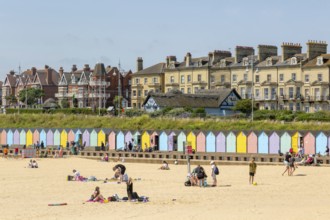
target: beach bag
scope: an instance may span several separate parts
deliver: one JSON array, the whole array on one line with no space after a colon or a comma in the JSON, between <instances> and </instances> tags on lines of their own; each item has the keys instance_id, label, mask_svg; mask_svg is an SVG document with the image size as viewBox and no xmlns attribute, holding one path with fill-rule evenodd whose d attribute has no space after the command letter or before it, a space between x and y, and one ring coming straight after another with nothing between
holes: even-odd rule
<instances>
[{"instance_id":1,"label":"beach bag","mask_svg":"<svg viewBox=\"0 0 330 220\"><path fill-rule=\"evenodd\" d=\"M114 196L110 196L112 197L108 197L108 201L111 202L113 202L117 201L117 198Z\"/></svg>"},{"instance_id":2,"label":"beach bag","mask_svg":"<svg viewBox=\"0 0 330 220\"><path fill-rule=\"evenodd\" d=\"M72 176L68 175L67 177L67 181L72 181L74 178L74 176Z\"/></svg>"},{"instance_id":3,"label":"beach bag","mask_svg":"<svg viewBox=\"0 0 330 220\"><path fill-rule=\"evenodd\" d=\"M214 170L214 174L217 175L219 175L219 170L217 166L215 166Z\"/></svg>"},{"instance_id":4,"label":"beach bag","mask_svg":"<svg viewBox=\"0 0 330 220\"><path fill-rule=\"evenodd\" d=\"M188 181L184 182L184 185L187 186L191 186L191 184L190 180L186 180Z\"/></svg>"},{"instance_id":5,"label":"beach bag","mask_svg":"<svg viewBox=\"0 0 330 220\"><path fill-rule=\"evenodd\" d=\"M88 176L88 181L97 181L97 178L94 176L90 176L89 178Z\"/></svg>"},{"instance_id":6,"label":"beach bag","mask_svg":"<svg viewBox=\"0 0 330 220\"><path fill-rule=\"evenodd\" d=\"M137 193L135 192L133 192L132 195L132 199L138 199L139 197Z\"/></svg>"}]
</instances>

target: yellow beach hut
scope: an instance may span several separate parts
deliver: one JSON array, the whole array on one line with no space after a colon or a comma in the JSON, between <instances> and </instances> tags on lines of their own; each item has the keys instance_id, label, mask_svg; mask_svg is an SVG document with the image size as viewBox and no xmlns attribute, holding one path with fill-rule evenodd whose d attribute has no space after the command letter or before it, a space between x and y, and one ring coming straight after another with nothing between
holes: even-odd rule
<instances>
[{"instance_id":1,"label":"yellow beach hut","mask_svg":"<svg viewBox=\"0 0 330 220\"><path fill-rule=\"evenodd\" d=\"M237 153L246 153L247 151L247 134L246 136L245 132L241 131L237 136Z\"/></svg>"},{"instance_id":2,"label":"yellow beach hut","mask_svg":"<svg viewBox=\"0 0 330 220\"><path fill-rule=\"evenodd\" d=\"M106 140L106 137L105 132L101 129L100 130L98 133L98 136L97 141L98 139L97 146L101 146L103 141L104 146L106 143L105 138Z\"/></svg>"},{"instance_id":3,"label":"yellow beach hut","mask_svg":"<svg viewBox=\"0 0 330 220\"><path fill-rule=\"evenodd\" d=\"M187 146L191 145L193 150L196 152L196 136L194 132L192 130L187 136L187 144L186 144Z\"/></svg>"},{"instance_id":4,"label":"yellow beach hut","mask_svg":"<svg viewBox=\"0 0 330 220\"><path fill-rule=\"evenodd\" d=\"M60 145L63 147L66 147L66 144L68 140L68 135L66 130L64 128L61 133L60 141Z\"/></svg>"},{"instance_id":5,"label":"yellow beach hut","mask_svg":"<svg viewBox=\"0 0 330 220\"><path fill-rule=\"evenodd\" d=\"M33 144L33 134L31 130L29 129L26 134L26 146L29 146Z\"/></svg>"},{"instance_id":6,"label":"yellow beach hut","mask_svg":"<svg viewBox=\"0 0 330 220\"><path fill-rule=\"evenodd\" d=\"M150 147L150 135L148 131L144 131L142 135L142 150L146 150L145 149Z\"/></svg>"}]
</instances>

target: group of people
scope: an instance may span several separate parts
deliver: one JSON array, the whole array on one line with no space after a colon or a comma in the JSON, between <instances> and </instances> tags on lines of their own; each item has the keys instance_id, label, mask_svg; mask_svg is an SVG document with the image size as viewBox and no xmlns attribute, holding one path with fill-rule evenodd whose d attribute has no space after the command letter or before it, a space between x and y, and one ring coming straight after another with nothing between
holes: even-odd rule
<instances>
[{"instance_id":1,"label":"group of people","mask_svg":"<svg viewBox=\"0 0 330 220\"><path fill-rule=\"evenodd\" d=\"M36 160L33 160L31 159L28 165L28 168L38 168L38 162L37 164Z\"/></svg>"},{"instance_id":2,"label":"group of people","mask_svg":"<svg viewBox=\"0 0 330 220\"><path fill-rule=\"evenodd\" d=\"M188 175L188 179L185 183L186 186L198 186L203 187L207 186L207 182L206 180L208 176L207 175L203 167L199 165L197 165L197 167L193 169L193 171L189 174ZM217 175L219 175L219 170L214 161L212 161L210 162L211 168L211 175L213 182L211 186L213 187L217 186Z\"/></svg>"}]
</instances>

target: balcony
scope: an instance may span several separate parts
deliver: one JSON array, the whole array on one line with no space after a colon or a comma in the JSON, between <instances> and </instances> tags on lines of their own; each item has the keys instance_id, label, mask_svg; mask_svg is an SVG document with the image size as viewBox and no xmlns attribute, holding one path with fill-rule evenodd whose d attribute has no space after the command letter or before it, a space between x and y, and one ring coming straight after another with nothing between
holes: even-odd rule
<instances>
[{"instance_id":1,"label":"balcony","mask_svg":"<svg viewBox=\"0 0 330 220\"><path fill-rule=\"evenodd\" d=\"M85 97L92 98L110 98L111 95L106 93L107 94L99 93L89 93L87 96L87 93Z\"/></svg>"},{"instance_id":2,"label":"balcony","mask_svg":"<svg viewBox=\"0 0 330 220\"><path fill-rule=\"evenodd\" d=\"M89 84L91 86L110 86L110 82L102 81L90 81ZM83 85L82 83L81 85Z\"/></svg>"},{"instance_id":3,"label":"balcony","mask_svg":"<svg viewBox=\"0 0 330 220\"><path fill-rule=\"evenodd\" d=\"M165 86L174 87L179 87L179 83L171 82L170 83L166 83Z\"/></svg>"},{"instance_id":4,"label":"balcony","mask_svg":"<svg viewBox=\"0 0 330 220\"><path fill-rule=\"evenodd\" d=\"M143 85L140 83L136 84L132 84L131 88L143 88Z\"/></svg>"},{"instance_id":5,"label":"balcony","mask_svg":"<svg viewBox=\"0 0 330 220\"><path fill-rule=\"evenodd\" d=\"M205 85L203 86L207 85L207 82L203 81L193 81L193 83L191 84L196 85L200 85L202 86Z\"/></svg>"},{"instance_id":6,"label":"balcony","mask_svg":"<svg viewBox=\"0 0 330 220\"><path fill-rule=\"evenodd\" d=\"M151 83L147 85L150 87L158 88L161 87L161 84L159 83Z\"/></svg>"}]
</instances>

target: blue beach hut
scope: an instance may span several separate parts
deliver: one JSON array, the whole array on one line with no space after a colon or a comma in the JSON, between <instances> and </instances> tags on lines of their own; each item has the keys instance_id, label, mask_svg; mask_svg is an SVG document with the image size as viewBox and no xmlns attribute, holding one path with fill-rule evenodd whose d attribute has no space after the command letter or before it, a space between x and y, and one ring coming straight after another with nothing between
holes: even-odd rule
<instances>
[{"instance_id":1,"label":"blue beach hut","mask_svg":"<svg viewBox=\"0 0 330 220\"><path fill-rule=\"evenodd\" d=\"M216 139L215 134L211 131L209 131L206 136L206 152L216 152Z\"/></svg>"}]
</instances>

